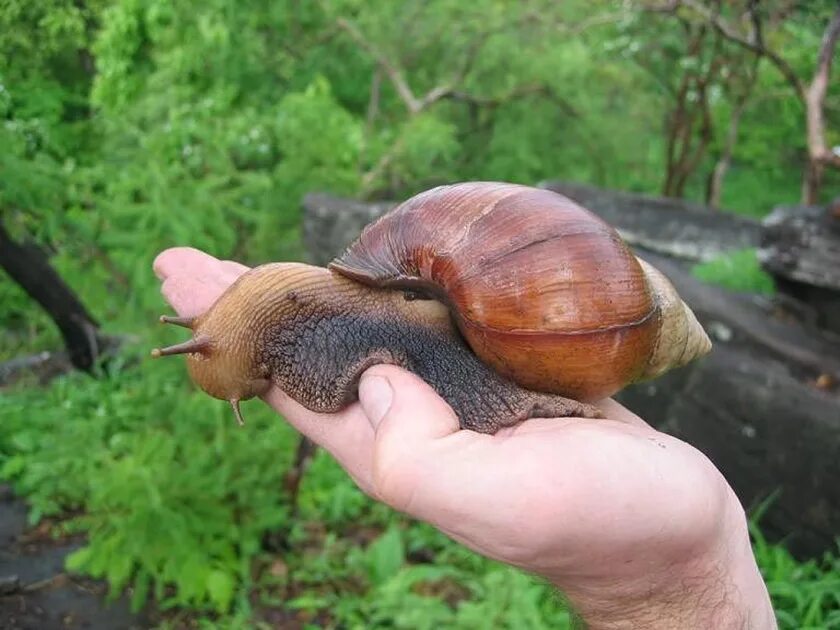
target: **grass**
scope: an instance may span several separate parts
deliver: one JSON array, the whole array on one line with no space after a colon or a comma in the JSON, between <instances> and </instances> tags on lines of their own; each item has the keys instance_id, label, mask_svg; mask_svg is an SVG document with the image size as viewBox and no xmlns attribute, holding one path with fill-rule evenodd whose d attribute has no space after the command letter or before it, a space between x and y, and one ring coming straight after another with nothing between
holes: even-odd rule
<instances>
[{"instance_id":1,"label":"grass","mask_svg":"<svg viewBox=\"0 0 840 630\"><path fill-rule=\"evenodd\" d=\"M433 628L572 628L573 620L559 595L538 579L474 555L427 526L405 518L366 498L330 457L320 452L301 485L297 515L292 519L282 482L298 438L291 430L259 403L248 409L249 424L244 432L235 426L228 408L189 387L179 362L146 362L141 343L97 379L78 374L61 377L43 389L22 388L0 397L0 474L30 501L32 520L58 515L62 531L83 531L89 544L69 558L70 568L108 580L115 594L130 585L135 607L151 598L166 612L161 627L176 627L188 618L210 627L270 627L291 617L312 627ZM840 559L835 555L800 564L781 546L768 543L753 523L754 549L772 596L781 628L840 628ZM281 534L283 551L266 551L262 542L268 533Z\"/></svg>"},{"instance_id":2,"label":"grass","mask_svg":"<svg viewBox=\"0 0 840 630\"><path fill-rule=\"evenodd\" d=\"M262 404L248 410L248 429L237 429L226 406L192 390L185 382L180 364L140 361L132 357L96 379L78 374L61 377L43 390L19 389L0 398L0 474L31 502L31 519L79 514L61 522L62 531L85 531L89 544L69 558L69 568L106 579L116 594L131 584L133 604L140 607L150 595L170 615L169 624L202 614L215 628L270 619L280 611L300 619L344 626L430 628L434 626L519 628L570 627L570 617L558 595L537 580L469 553L427 526L409 520L366 498L332 459L322 453L316 457L301 487L297 517L290 518L288 497L283 492L283 473L289 466L297 437ZM263 551L263 537L270 532L281 532L288 550L273 554Z\"/></svg>"},{"instance_id":3,"label":"grass","mask_svg":"<svg viewBox=\"0 0 840 630\"><path fill-rule=\"evenodd\" d=\"M827 553L822 559L798 563L782 546L768 543L764 538L755 520L751 526L754 551L772 599L780 629L840 629L840 555Z\"/></svg>"},{"instance_id":4,"label":"grass","mask_svg":"<svg viewBox=\"0 0 840 630\"><path fill-rule=\"evenodd\" d=\"M61 377L42 388L19 386L0 395L0 473L31 505L31 521L53 516L60 531L85 533L87 545L68 559L70 569L108 580L114 595L128 589L135 608L151 602L163 611L161 627L272 628L292 619L305 627L386 628L573 628L574 619L560 596L540 580L467 551L428 526L410 520L365 497L327 454L317 455L302 484L295 516L282 482L297 443L297 435L263 405L248 402L246 430L237 429L227 406L193 389L180 361L148 361L147 348L176 341L180 331L154 325L163 306L151 272L139 272L130 298L106 283L87 283L79 291L114 333L131 330L138 340L95 378L78 373ZM755 552L770 589L781 628L840 628L840 561L837 554L805 563L795 561L783 546L767 543L754 522ZM22 318L15 313L29 306L5 284L0 319L6 331L0 339L0 357L28 349L56 346L57 338L48 320L38 313ZM732 288L756 287L755 252L745 252L729 260L701 265L695 272L706 280L727 281L743 276ZM98 273L69 258L56 261L68 281ZM278 550L267 550L265 540L273 540ZM148 270L148 260L137 265Z\"/></svg>"},{"instance_id":5,"label":"grass","mask_svg":"<svg viewBox=\"0 0 840 630\"><path fill-rule=\"evenodd\" d=\"M744 249L727 254L706 262L695 265L692 270L693 275L704 282L717 285L732 291L757 293L767 295L772 295L775 289L772 277L763 270L758 261L755 249Z\"/></svg>"}]
</instances>

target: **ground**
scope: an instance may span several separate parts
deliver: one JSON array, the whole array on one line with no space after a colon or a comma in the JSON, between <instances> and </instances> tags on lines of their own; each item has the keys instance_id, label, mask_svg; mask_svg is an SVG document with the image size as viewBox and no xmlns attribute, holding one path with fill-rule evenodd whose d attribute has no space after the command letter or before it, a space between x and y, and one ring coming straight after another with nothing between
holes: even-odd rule
<instances>
[{"instance_id":1,"label":"ground","mask_svg":"<svg viewBox=\"0 0 840 630\"><path fill-rule=\"evenodd\" d=\"M64 569L64 558L81 545L81 540L72 538L54 538L49 532L49 525L31 528L26 524L27 508L22 500L14 496L8 486L0 485L0 627L4 630L66 630L70 629L107 630L130 630L150 627L144 615L132 615L126 600L106 601L106 588L102 583L70 575Z\"/></svg>"}]
</instances>

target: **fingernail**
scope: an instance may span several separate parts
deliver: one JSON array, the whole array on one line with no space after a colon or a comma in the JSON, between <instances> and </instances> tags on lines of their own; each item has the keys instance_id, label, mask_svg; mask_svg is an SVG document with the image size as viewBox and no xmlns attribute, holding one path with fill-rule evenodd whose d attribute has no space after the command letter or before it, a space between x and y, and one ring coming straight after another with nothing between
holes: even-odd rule
<instances>
[{"instance_id":1,"label":"fingernail","mask_svg":"<svg viewBox=\"0 0 840 630\"><path fill-rule=\"evenodd\" d=\"M359 388L359 397L362 408L373 428L376 429L390 408L393 398L393 390L389 382L385 377L375 375L365 376L362 377Z\"/></svg>"}]
</instances>

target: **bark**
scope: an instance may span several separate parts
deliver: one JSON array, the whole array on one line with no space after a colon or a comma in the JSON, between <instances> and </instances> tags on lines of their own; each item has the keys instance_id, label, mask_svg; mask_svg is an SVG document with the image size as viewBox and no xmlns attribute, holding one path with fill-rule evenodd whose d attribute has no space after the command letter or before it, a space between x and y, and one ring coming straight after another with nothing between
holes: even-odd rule
<instances>
[{"instance_id":1,"label":"bark","mask_svg":"<svg viewBox=\"0 0 840 630\"><path fill-rule=\"evenodd\" d=\"M720 208L724 182L727 173L731 163L738 137L740 122L753 91L758 75L758 67L759 57L755 57L755 61L747 71L746 76L736 75L730 86L732 92L738 91L734 94L734 102L723 150L710 175L707 189L706 202L708 206L716 209ZM733 84L740 84L744 80L744 88L739 90Z\"/></svg>"},{"instance_id":2,"label":"bark","mask_svg":"<svg viewBox=\"0 0 840 630\"><path fill-rule=\"evenodd\" d=\"M837 9L824 34L814 75L805 93L808 152L808 163L803 181L802 203L810 205L818 203L825 169L829 165L840 169L840 155L835 155L831 149L826 145L825 132L824 103L828 87L834 53L840 33L840 4Z\"/></svg>"},{"instance_id":3,"label":"bark","mask_svg":"<svg viewBox=\"0 0 840 630\"><path fill-rule=\"evenodd\" d=\"M50 264L44 251L33 243L19 243L13 240L0 224L0 267L36 301L44 308L61 332L72 366L89 372L94 366L102 350L102 340L98 332L98 324L69 286L63 280Z\"/></svg>"},{"instance_id":4,"label":"bark","mask_svg":"<svg viewBox=\"0 0 840 630\"><path fill-rule=\"evenodd\" d=\"M779 293L787 298L785 305L797 315L810 321L814 324L840 334L840 216L836 216L831 205L825 209L818 207L779 207L763 220L762 243L757 255L763 266L774 278Z\"/></svg>"}]
</instances>

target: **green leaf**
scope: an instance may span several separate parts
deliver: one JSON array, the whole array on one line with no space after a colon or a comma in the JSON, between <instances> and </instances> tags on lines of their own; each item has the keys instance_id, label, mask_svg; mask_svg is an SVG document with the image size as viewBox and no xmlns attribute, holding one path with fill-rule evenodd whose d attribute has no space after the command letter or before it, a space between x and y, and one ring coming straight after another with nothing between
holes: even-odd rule
<instances>
[{"instance_id":1,"label":"green leaf","mask_svg":"<svg viewBox=\"0 0 840 630\"><path fill-rule=\"evenodd\" d=\"M398 572L405 562L404 544L400 530L397 526L392 526L368 547L366 554L369 578L374 585L382 584L391 578Z\"/></svg>"},{"instance_id":2,"label":"green leaf","mask_svg":"<svg viewBox=\"0 0 840 630\"><path fill-rule=\"evenodd\" d=\"M746 249L727 254L710 261L693 266L692 272L697 278L705 282L718 285L733 291L754 292L769 295L773 294L775 289L772 277L763 270L758 261L755 249Z\"/></svg>"},{"instance_id":3,"label":"green leaf","mask_svg":"<svg viewBox=\"0 0 840 630\"><path fill-rule=\"evenodd\" d=\"M18 455L7 458L0 469L0 478L9 479L19 475L25 469L26 463L26 458L22 456Z\"/></svg>"},{"instance_id":4,"label":"green leaf","mask_svg":"<svg viewBox=\"0 0 840 630\"><path fill-rule=\"evenodd\" d=\"M216 609L220 612L227 611L233 597L235 586L235 581L231 575L224 571L220 570L213 570L208 573L206 580L206 587L211 601Z\"/></svg>"},{"instance_id":5,"label":"green leaf","mask_svg":"<svg viewBox=\"0 0 840 630\"><path fill-rule=\"evenodd\" d=\"M65 565L68 570L78 572L84 571L87 567L93 554L91 546L87 546L70 553L65 560Z\"/></svg>"}]
</instances>

